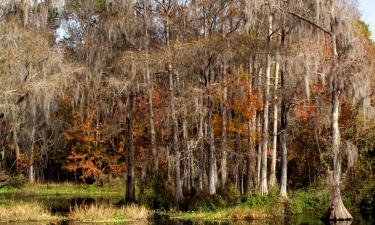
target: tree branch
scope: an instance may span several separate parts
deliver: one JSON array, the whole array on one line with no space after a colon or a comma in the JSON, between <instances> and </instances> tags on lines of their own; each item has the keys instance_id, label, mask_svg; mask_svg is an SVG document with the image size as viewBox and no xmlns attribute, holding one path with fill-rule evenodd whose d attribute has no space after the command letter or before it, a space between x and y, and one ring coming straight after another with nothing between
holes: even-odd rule
<instances>
[{"instance_id":1,"label":"tree branch","mask_svg":"<svg viewBox=\"0 0 375 225\"><path fill-rule=\"evenodd\" d=\"M317 28L330 36L332 36L331 32L327 30L313 22L305 18L304 17L292 12L289 12L287 13L295 17L296 17L301 20Z\"/></svg>"}]
</instances>

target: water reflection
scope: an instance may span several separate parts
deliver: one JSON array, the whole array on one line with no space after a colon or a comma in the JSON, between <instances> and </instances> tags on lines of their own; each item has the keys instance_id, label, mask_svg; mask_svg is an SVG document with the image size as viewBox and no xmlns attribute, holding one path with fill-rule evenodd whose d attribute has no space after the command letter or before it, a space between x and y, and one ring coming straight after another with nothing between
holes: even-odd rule
<instances>
[{"instance_id":1,"label":"water reflection","mask_svg":"<svg viewBox=\"0 0 375 225\"><path fill-rule=\"evenodd\" d=\"M20 222L0 223L0 225L99 225L97 224L104 225L157 225L280 225L327 225L369 225L373 224L373 223L360 220L331 222L325 224L321 221L315 220L311 221L307 221L301 222L293 220L286 221L282 219L259 220L249 221L226 221L204 222L194 222L190 221L170 220L166 218L149 221L138 221L134 222L114 223L82 223L71 221L64 221L45 223L47 222Z\"/></svg>"}]
</instances>

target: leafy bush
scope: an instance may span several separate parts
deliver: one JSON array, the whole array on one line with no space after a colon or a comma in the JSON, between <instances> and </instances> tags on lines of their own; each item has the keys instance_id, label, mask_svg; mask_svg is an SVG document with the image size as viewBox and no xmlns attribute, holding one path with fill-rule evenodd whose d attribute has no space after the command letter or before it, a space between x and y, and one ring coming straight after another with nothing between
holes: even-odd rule
<instances>
[{"instance_id":1,"label":"leafy bush","mask_svg":"<svg viewBox=\"0 0 375 225\"><path fill-rule=\"evenodd\" d=\"M258 192L252 192L248 194L248 195L241 198L241 203L242 201L243 206L250 208L270 208L280 206L281 204L280 198L276 189L272 189L269 193L269 194L264 196L262 195Z\"/></svg>"},{"instance_id":2,"label":"leafy bush","mask_svg":"<svg viewBox=\"0 0 375 225\"><path fill-rule=\"evenodd\" d=\"M163 177L159 175L155 175L157 176L145 178L142 182L143 188L144 186L143 195L141 193L139 197L141 203L147 206L152 209L159 210L168 210L174 207L176 204L174 196L173 187L168 186Z\"/></svg>"},{"instance_id":3,"label":"leafy bush","mask_svg":"<svg viewBox=\"0 0 375 225\"><path fill-rule=\"evenodd\" d=\"M209 195L208 193L204 192L199 192L189 200L188 210L195 211L212 211L223 208L227 207L227 203L221 195L217 194L213 195Z\"/></svg>"},{"instance_id":4,"label":"leafy bush","mask_svg":"<svg viewBox=\"0 0 375 225\"><path fill-rule=\"evenodd\" d=\"M222 196L222 197L226 202L227 206L234 206L238 204L240 199L241 195L236 186L234 185L228 185L223 189L218 191L218 194Z\"/></svg>"},{"instance_id":5,"label":"leafy bush","mask_svg":"<svg viewBox=\"0 0 375 225\"><path fill-rule=\"evenodd\" d=\"M366 194L362 199L360 203L360 208L361 214L367 217L370 217L375 214L375 188L374 188Z\"/></svg>"},{"instance_id":6,"label":"leafy bush","mask_svg":"<svg viewBox=\"0 0 375 225\"><path fill-rule=\"evenodd\" d=\"M328 192L326 191L313 191L309 190L311 191L298 191L293 193L290 199L289 205L290 209L293 214L298 214L302 213L306 211L322 211L327 209L328 207Z\"/></svg>"},{"instance_id":7,"label":"leafy bush","mask_svg":"<svg viewBox=\"0 0 375 225\"><path fill-rule=\"evenodd\" d=\"M7 185L9 187L11 187L19 189L25 187L25 185L26 185L28 181L23 175L18 175L20 176L13 177L10 179Z\"/></svg>"}]
</instances>

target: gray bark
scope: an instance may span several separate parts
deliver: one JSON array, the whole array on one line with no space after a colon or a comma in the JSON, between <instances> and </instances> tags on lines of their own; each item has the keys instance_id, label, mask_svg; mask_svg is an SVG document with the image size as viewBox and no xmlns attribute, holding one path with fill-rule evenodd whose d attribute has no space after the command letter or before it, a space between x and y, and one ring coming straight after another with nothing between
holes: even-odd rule
<instances>
[{"instance_id":1,"label":"gray bark","mask_svg":"<svg viewBox=\"0 0 375 225\"><path fill-rule=\"evenodd\" d=\"M144 1L145 13L144 17L145 35L146 60L145 65L147 85L147 94L148 102L149 120L150 131L151 147L151 153L153 164L153 168L154 172L158 172L158 159L156 147L156 137L154 123L153 101L152 98L153 87L152 82L150 75L149 62L149 55L148 57L149 49L149 45L148 24L148 6L150 5L146 4L149 1L147 0Z\"/></svg>"},{"instance_id":2,"label":"gray bark","mask_svg":"<svg viewBox=\"0 0 375 225\"><path fill-rule=\"evenodd\" d=\"M333 171L329 171L329 177L331 186L330 190L329 205L329 212L328 212L330 220L351 220L353 217L346 208L343 203L340 190L341 163L340 145L341 139L339 127L340 93L340 89L337 75L335 70L336 70L338 59L338 55L336 37L336 21L334 8L334 4L332 4L331 15L331 27L332 53L333 54L332 63L331 73L332 77L332 104L331 119L332 139L333 161Z\"/></svg>"},{"instance_id":3,"label":"gray bark","mask_svg":"<svg viewBox=\"0 0 375 225\"><path fill-rule=\"evenodd\" d=\"M221 172L222 184L221 184L223 188L225 187L227 179L227 104L227 86L226 67L225 63L223 63L222 74L222 83L223 87L222 106L221 105L222 112L222 137L221 150L222 154L221 165Z\"/></svg>"},{"instance_id":4,"label":"gray bark","mask_svg":"<svg viewBox=\"0 0 375 225\"><path fill-rule=\"evenodd\" d=\"M264 195L268 193L267 178L267 162L268 140L268 130L269 108L269 93L270 85L271 63L271 56L268 52L267 57L265 70L266 68L266 74L264 87L263 102L263 117L262 144L262 152L261 169L260 192L263 196ZM272 15L269 15L268 17L269 33L269 37L272 33L272 19L273 21ZM268 42L270 42L270 36Z\"/></svg>"},{"instance_id":5,"label":"gray bark","mask_svg":"<svg viewBox=\"0 0 375 225\"><path fill-rule=\"evenodd\" d=\"M278 80L280 67L279 60L279 56L277 55L275 70L274 90L274 94L273 115L273 138L272 147L271 164L271 168L269 182L270 187L272 187L276 185L276 168L277 148L277 143L278 123L278 92Z\"/></svg>"}]
</instances>

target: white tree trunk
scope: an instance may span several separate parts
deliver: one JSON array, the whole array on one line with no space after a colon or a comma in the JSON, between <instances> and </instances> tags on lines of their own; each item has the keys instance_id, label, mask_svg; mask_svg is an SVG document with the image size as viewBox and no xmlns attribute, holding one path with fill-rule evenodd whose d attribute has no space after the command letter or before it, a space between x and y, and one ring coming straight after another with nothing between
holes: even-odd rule
<instances>
[{"instance_id":1,"label":"white tree trunk","mask_svg":"<svg viewBox=\"0 0 375 225\"><path fill-rule=\"evenodd\" d=\"M270 85L271 63L271 55L267 53L266 66L266 74L264 86L263 105L263 119L262 142L262 154L261 169L260 192L263 196L264 195L268 193L267 178L267 163L268 141L268 130L269 108L269 93ZM273 34L272 33L272 19L273 21L272 15L268 15L269 31L269 35Z\"/></svg>"},{"instance_id":2,"label":"white tree trunk","mask_svg":"<svg viewBox=\"0 0 375 225\"><path fill-rule=\"evenodd\" d=\"M270 187L272 187L276 185L276 168L277 148L277 144L278 124L278 99L277 95L278 89L278 79L280 67L279 62L279 57L277 56L275 71L274 90L274 94L273 115L273 139L272 148L271 165L270 178L269 183Z\"/></svg>"}]
</instances>

